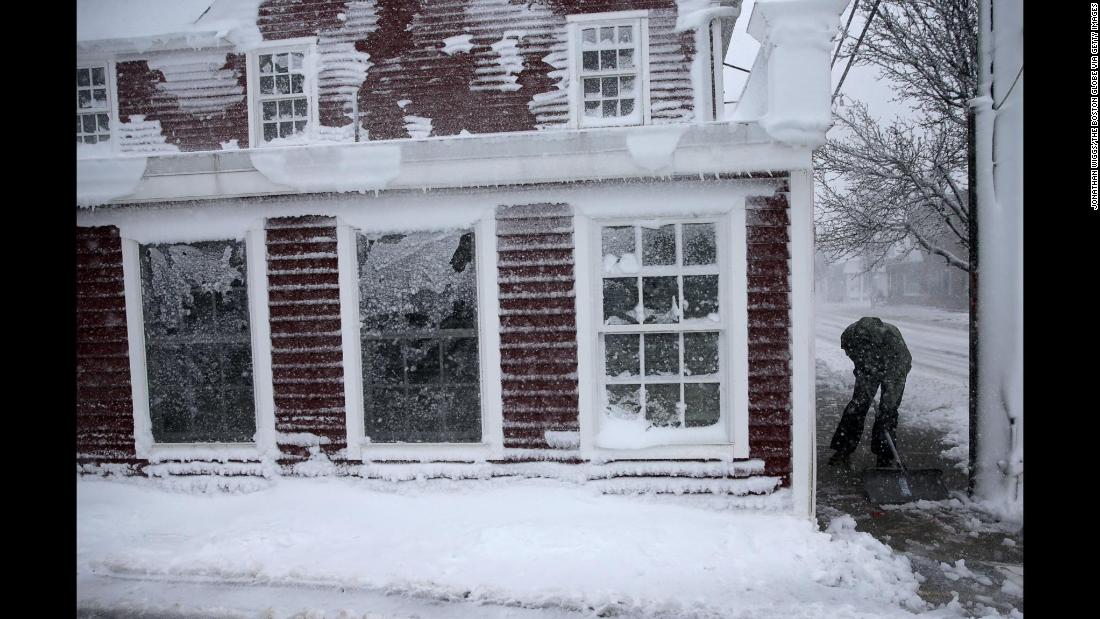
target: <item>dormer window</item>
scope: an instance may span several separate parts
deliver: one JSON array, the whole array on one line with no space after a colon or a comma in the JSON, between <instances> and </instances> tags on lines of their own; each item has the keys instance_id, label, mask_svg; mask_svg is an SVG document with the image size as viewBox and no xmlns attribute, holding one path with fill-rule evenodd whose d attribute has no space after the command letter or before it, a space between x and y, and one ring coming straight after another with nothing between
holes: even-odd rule
<instances>
[{"instance_id":1,"label":"dormer window","mask_svg":"<svg viewBox=\"0 0 1100 619\"><path fill-rule=\"evenodd\" d=\"M580 127L645 124L647 115L648 86L646 79L647 20L645 11L577 15L569 16L571 45L573 51L575 116Z\"/></svg>"},{"instance_id":2,"label":"dormer window","mask_svg":"<svg viewBox=\"0 0 1100 619\"><path fill-rule=\"evenodd\" d=\"M93 144L110 141L110 103L107 68L105 64L77 67L76 93L77 115L76 143Z\"/></svg>"},{"instance_id":3,"label":"dormer window","mask_svg":"<svg viewBox=\"0 0 1100 619\"><path fill-rule=\"evenodd\" d=\"M310 70L310 55L308 46L260 49L252 55L251 69L254 76L251 85L255 94L253 98L253 116L257 143L261 144L306 135L315 117L312 77Z\"/></svg>"}]
</instances>

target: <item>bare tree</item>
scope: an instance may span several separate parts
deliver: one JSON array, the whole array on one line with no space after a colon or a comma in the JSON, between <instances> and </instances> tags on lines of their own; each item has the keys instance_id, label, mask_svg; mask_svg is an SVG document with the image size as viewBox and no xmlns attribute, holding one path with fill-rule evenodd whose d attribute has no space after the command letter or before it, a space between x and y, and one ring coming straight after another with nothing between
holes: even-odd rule
<instances>
[{"instance_id":1,"label":"bare tree","mask_svg":"<svg viewBox=\"0 0 1100 619\"><path fill-rule=\"evenodd\" d=\"M969 251L971 214L968 177L969 101L977 92L977 0L886 0L862 8L865 20L877 9L866 36L857 51L854 42L847 44L846 55L856 54L856 63L878 67L882 76L896 84L898 101L908 104L915 113L914 119L882 125L859 103L836 111L837 126L826 145L815 154L819 191L817 226L819 248L834 258L858 253L868 255L872 266L882 263L892 246L919 247L963 271L970 271Z\"/></svg>"}]
</instances>

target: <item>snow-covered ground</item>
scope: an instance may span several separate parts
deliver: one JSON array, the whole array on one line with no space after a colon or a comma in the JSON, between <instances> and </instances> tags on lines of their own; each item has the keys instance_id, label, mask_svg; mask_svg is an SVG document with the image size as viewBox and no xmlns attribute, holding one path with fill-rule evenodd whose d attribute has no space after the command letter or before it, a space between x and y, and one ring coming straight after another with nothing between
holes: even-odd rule
<instances>
[{"instance_id":1,"label":"snow-covered ground","mask_svg":"<svg viewBox=\"0 0 1100 619\"><path fill-rule=\"evenodd\" d=\"M876 316L899 328L913 357L913 369L909 374L900 409L900 423L943 432L948 450L943 454L961 468L968 460L968 358L968 313L918 306L872 306L853 304L820 303L816 307L816 356L828 369L827 375L818 377L818 381L849 389L853 386L852 364L840 347L840 335L845 327L864 316Z\"/></svg>"},{"instance_id":2,"label":"snow-covered ground","mask_svg":"<svg viewBox=\"0 0 1100 619\"><path fill-rule=\"evenodd\" d=\"M802 618L960 617L964 613L957 603L932 610L917 596L918 578L907 559L865 533L856 532L851 517L839 517L823 532L811 522L784 515L720 510L645 498L601 495L592 487L551 480L440 481L381 484L353 478L306 479L276 478L263 489L242 494L173 492L153 481L84 479L77 482L77 552L78 600L84 609L117 609L233 617L463 617L576 616Z\"/></svg>"}]
</instances>

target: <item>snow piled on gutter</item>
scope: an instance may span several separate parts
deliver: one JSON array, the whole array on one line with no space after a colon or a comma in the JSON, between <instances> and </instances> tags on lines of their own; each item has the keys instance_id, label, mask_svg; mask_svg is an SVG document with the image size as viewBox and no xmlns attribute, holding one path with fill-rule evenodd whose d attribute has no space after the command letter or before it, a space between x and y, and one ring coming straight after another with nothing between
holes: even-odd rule
<instances>
[{"instance_id":1,"label":"snow piled on gutter","mask_svg":"<svg viewBox=\"0 0 1100 619\"><path fill-rule=\"evenodd\" d=\"M262 175L272 182L306 192L335 192L366 191L383 189L401 173L402 148L400 144L359 144L313 145L308 148L291 147L257 149L250 153L251 163Z\"/></svg>"},{"instance_id":2,"label":"snow piled on gutter","mask_svg":"<svg viewBox=\"0 0 1100 619\"><path fill-rule=\"evenodd\" d=\"M113 200L133 193L137 188L145 172L147 157L88 157L84 149L78 149L77 170L77 191L76 199L78 207L86 208L105 204Z\"/></svg>"}]
</instances>

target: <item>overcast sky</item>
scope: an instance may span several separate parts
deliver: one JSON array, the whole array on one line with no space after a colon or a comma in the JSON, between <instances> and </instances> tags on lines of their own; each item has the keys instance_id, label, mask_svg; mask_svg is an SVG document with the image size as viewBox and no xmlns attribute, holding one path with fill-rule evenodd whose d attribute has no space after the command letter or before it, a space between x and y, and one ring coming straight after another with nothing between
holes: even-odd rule
<instances>
[{"instance_id":1,"label":"overcast sky","mask_svg":"<svg viewBox=\"0 0 1100 619\"><path fill-rule=\"evenodd\" d=\"M867 104L871 113L884 121L896 116L907 117L912 113L903 105L890 101L894 94L889 82L880 78L877 69L853 66L845 80L841 93L852 99L861 100ZM746 30L755 0L744 0L740 16L737 21L725 62L747 69L751 69L759 48L758 42L748 35ZM728 67L724 67L725 102L735 101L739 98L748 74ZM846 59L839 58L832 72L832 82L834 90L844 70ZM858 37L863 25L863 21L858 15L850 26L849 35L853 39ZM847 20L851 5L850 1L839 21L841 30ZM726 104L726 112L730 113L735 105Z\"/></svg>"}]
</instances>

